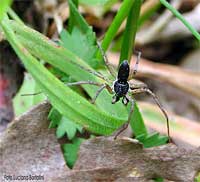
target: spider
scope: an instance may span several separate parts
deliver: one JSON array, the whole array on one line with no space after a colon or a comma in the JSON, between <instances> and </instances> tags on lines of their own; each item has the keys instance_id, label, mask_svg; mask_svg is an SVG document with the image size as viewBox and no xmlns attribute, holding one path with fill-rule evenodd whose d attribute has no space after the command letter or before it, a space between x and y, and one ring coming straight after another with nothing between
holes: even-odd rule
<instances>
[{"instance_id":1,"label":"spider","mask_svg":"<svg viewBox=\"0 0 200 182\"><path fill-rule=\"evenodd\" d=\"M90 81L80 81L71 83L67 83L67 86L81 85L86 84L94 85L99 87L96 93L91 102L94 104L100 93L105 89L107 89L109 93L113 95L112 100L112 104L114 104L120 100L121 99L123 103L126 107L129 102L131 105L128 115L128 119L126 123L124 123L113 135L115 140L124 130L126 130L131 120L131 117L133 113L135 100L131 96L135 94L146 93L150 94L153 98L155 102L163 113L166 119L167 123L167 133L170 141L169 125L169 121L167 113L163 107L160 103L158 97L148 88L146 84L142 83L138 84L131 84L129 79L131 74L131 77L137 73L137 70L139 62L141 56L141 52L138 52L138 54L136 62L132 73L130 73L130 68L129 64L127 60L124 60L120 65L118 70L117 77L116 78L116 73L114 67L109 63L108 59L101 46L98 42L97 44L102 55L106 66L111 75L116 79L113 83L113 85L109 85L108 83L102 83ZM82 67L79 65L81 68L107 81L107 80L103 75L99 73L86 68Z\"/></svg>"}]
</instances>

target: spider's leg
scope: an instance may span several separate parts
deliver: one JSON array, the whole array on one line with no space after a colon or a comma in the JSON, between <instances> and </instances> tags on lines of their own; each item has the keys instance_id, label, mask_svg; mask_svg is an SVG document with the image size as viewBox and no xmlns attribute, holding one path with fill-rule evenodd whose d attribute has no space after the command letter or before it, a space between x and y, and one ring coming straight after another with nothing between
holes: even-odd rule
<instances>
[{"instance_id":1,"label":"spider's leg","mask_svg":"<svg viewBox=\"0 0 200 182\"><path fill-rule=\"evenodd\" d=\"M122 103L126 106L128 104L129 100L125 95L122 99Z\"/></svg>"},{"instance_id":2,"label":"spider's leg","mask_svg":"<svg viewBox=\"0 0 200 182\"><path fill-rule=\"evenodd\" d=\"M134 110L134 104L135 102L131 97L127 96L125 97L128 99L131 104L131 108L130 108L127 122L122 125L117 131L117 132L114 133L114 139L116 139L119 135L120 134L125 130L126 130L131 120L131 117Z\"/></svg>"},{"instance_id":3,"label":"spider's leg","mask_svg":"<svg viewBox=\"0 0 200 182\"><path fill-rule=\"evenodd\" d=\"M166 119L167 123L167 134L169 138L169 143L170 141L169 121L168 115L166 111L159 101L158 97L149 89L147 88L138 88L136 89L131 90L132 95L133 94L146 93L147 93L151 95L157 105L160 109L164 115Z\"/></svg>"},{"instance_id":4,"label":"spider's leg","mask_svg":"<svg viewBox=\"0 0 200 182\"><path fill-rule=\"evenodd\" d=\"M102 84L97 82L89 81L77 81L79 82L68 83L65 85L69 86L73 86L78 85L88 84L97 86L101 86L100 87L97 91L94 97L91 102L93 105L95 101L98 96L103 89L106 88L106 84Z\"/></svg>"},{"instance_id":5,"label":"spider's leg","mask_svg":"<svg viewBox=\"0 0 200 182\"><path fill-rule=\"evenodd\" d=\"M92 85L99 86L99 88L96 93L94 97L91 102L93 104L94 104L96 100L99 95L103 90L104 89L106 88L109 92L110 93L112 94L113 93L112 89L109 85L105 83L103 84L98 82L88 81L80 81L76 82L70 83L65 84L68 86L72 86L79 85L88 84Z\"/></svg>"},{"instance_id":6,"label":"spider's leg","mask_svg":"<svg viewBox=\"0 0 200 182\"><path fill-rule=\"evenodd\" d=\"M113 94L112 88L107 84L104 84L100 86L95 95L91 102L93 104L94 104L97 98L102 91L106 88L110 94Z\"/></svg>"},{"instance_id":7,"label":"spider's leg","mask_svg":"<svg viewBox=\"0 0 200 182\"><path fill-rule=\"evenodd\" d=\"M73 86L86 84L98 86L102 86L102 83L90 81L77 81L79 82L66 83L67 86Z\"/></svg>"},{"instance_id":8,"label":"spider's leg","mask_svg":"<svg viewBox=\"0 0 200 182\"><path fill-rule=\"evenodd\" d=\"M92 100L91 103L94 104L97 98L102 91L106 88L106 84L102 84L104 85L100 86Z\"/></svg>"},{"instance_id":9,"label":"spider's leg","mask_svg":"<svg viewBox=\"0 0 200 182\"><path fill-rule=\"evenodd\" d=\"M136 75L138 68L139 63L141 56L141 52L140 51L136 51L137 55L136 61L134 66L133 71L132 70L130 76L131 74L131 78L134 76L132 75Z\"/></svg>"},{"instance_id":10,"label":"spider's leg","mask_svg":"<svg viewBox=\"0 0 200 182\"><path fill-rule=\"evenodd\" d=\"M139 51L137 51L137 57L136 61L133 72L134 76L137 72L139 63L141 56L141 52Z\"/></svg>"},{"instance_id":11,"label":"spider's leg","mask_svg":"<svg viewBox=\"0 0 200 182\"><path fill-rule=\"evenodd\" d=\"M101 54L103 57L104 63L105 61L106 66L108 69L108 70L113 77L116 78L116 72L114 68L109 62L107 57L103 49L98 41L97 40L97 44L101 53Z\"/></svg>"},{"instance_id":12,"label":"spider's leg","mask_svg":"<svg viewBox=\"0 0 200 182\"><path fill-rule=\"evenodd\" d=\"M105 76L98 72L92 69L88 68L85 66L80 65L72 61L69 62L75 65L81 69L86 71L87 72L88 72L106 81L108 81L110 80L105 77Z\"/></svg>"},{"instance_id":13,"label":"spider's leg","mask_svg":"<svg viewBox=\"0 0 200 182\"><path fill-rule=\"evenodd\" d=\"M73 86L87 84L99 86L102 86L102 84L97 82L89 81L77 81L79 82L66 83L65 85L69 86ZM38 95L42 93L43 92L36 92L38 93L27 94L23 94L20 96L27 96Z\"/></svg>"},{"instance_id":14,"label":"spider's leg","mask_svg":"<svg viewBox=\"0 0 200 182\"><path fill-rule=\"evenodd\" d=\"M37 95L42 94L42 92L38 92L36 93L24 94L19 95L21 96L33 96Z\"/></svg>"}]
</instances>

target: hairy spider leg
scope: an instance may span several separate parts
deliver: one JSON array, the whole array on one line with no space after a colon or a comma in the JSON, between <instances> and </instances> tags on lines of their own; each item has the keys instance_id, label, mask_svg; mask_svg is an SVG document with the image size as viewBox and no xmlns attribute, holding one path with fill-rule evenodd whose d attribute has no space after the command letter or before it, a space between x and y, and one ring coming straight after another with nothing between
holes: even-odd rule
<instances>
[{"instance_id":1,"label":"hairy spider leg","mask_svg":"<svg viewBox=\"0 0 200 182\"><path fill-rule=\"evenodd\" d=\"M107 57L106 54L101 46L101 45L97 40L97 44L102 56L103 56L103 59L108 70L111 75L115 78L116 78L116 72L114 68L109 62Z\"/></svg>"},{"instance_id":2,"label":"hairy spider leg","mask_svg":"<svg viewBox=\"0 0 200 182\"><path fill-rule=\"evenodd\" d=\"M79 81L77 82L67 83L64 85L70 86L74 86L87 84L99 86L102 87L100 86L105 85L107 84L98 83L100 82L86 81ZM27 96L38 95L42 93L43 92L36 92L38 93L28 94L23 94L20 96Z\"/></svg>"},{"instance_id":3,"label":"hairy spider leg","mask_svg":"<svg viewBox=\"0 0 200 182\"><path fill-rule=\"evenodd\" d=\"M99 88L96 92L96 93L91 102L93 104L94 104L96 100L99 95L105 88L107 89L109 93L113 93L112 89L108 84L104 83L103 84L98 82L88 81L80 81L76 82L68 83L65 85L70 86L74 86L87 84L90 85L99 86Z\"/></svg>"},{"instance_id":4,"label":"hairy spider leg","mask_svg":"<svg viewBox=\"0 0 200 182\"><path fill-rule=\"evenodd\" d=\"M106 88L106 84L104 84L100 86L96 92L95 96L93 97L91 103L94 104L97 98L102 91Z\"/></svg>"},{"instance_id":5,"label":"hairy spider leg","mask_svg":"<svg viewBox=\"0 0 200 182\"><path fill-rule=\"evenodd\" d=\"M157 105L160 109L164 115L166 119L167 123L167 134L169 139L169 143L171 139L170 138L169 120L168 115L167 113L163 106L161 104L157 96L148 88L137 88L135 89L132 87L130 92L133 94L147 93L151 95Z\"/></svg>"},{"instance_id":6,"label":"hairy spider leg","mask_svg":"<svg viewBox=\"0 0 200 182\"><path fill-rule=\"evenodd\" d=\"M71 86L82 85L87 84L99 86L102 86L102 83L90 81L77 81L79 82L66 83L67 86Z\"/></svg>"},{"instance_id":7,"label":"hairy spider leg","mask_svg":"<svg viewBox=\"0 0 200 182\"><path fill-rule=\"evenodd\" d=\"M134 67L133 68L133 72L131 69L130 78L131 78L135 75L136 75L138 68L138 67L140 60L141 56L141 52L140 51L136 51L137 55L136 61Z\"/></svg>"},{"instance_id":8,"label":"hairy spider leg","mask_svg":"<svg viewBox=\"0 0 200 182\"><path fill-rule=\"evenodd\" d=\"M36 92L38 93L34 93L30 94L32 93L28 94L21 94L21 96L33 96L38 95L43 93L41 92Z\"/></svg>"},{"instance_id":9,"label":"hairy spider leg","mask_svg":"<svg viewBox=\"0 0 200 182\"><path fill-rule=\"evenodd\" d=\"M137 53L137 57L135 65L133 71L134 76L137 72L139 63L141 56L141 52L140 51L136 51Z\"/></svg>"},{"instance_id":10,"label":"hairy spider leg","mask_svg":"<svg viewBox=\"0 0 200 182\"><path fill-rule=\"evenodd\" d=\"M89 68L87 68L84 66L78 64L72 61L69 62L77 66L83 70L85 70L85 71L90 73L104 80L105 81L109 82L110 80L105 77L105 76L98 72L96 72L96 71Z\"/></svg>"},{"instance_id":11,"label":"hairy spider leg","mask_svg":"<svg viewBox=\"0 0 200 182\"><path fill-rule=\"evenodd\" d=\"M134 110L135 100L130 97L127 95L126 96L127 100L131 103L131 107L129 111L128 118L127 122L122 125L115 133L114 131L113 137L114 135L114 139L118 139L117 138L123 131L127 129L128 125L130 124L131 118L132 115Z\"/></svg>"}]
</instances>

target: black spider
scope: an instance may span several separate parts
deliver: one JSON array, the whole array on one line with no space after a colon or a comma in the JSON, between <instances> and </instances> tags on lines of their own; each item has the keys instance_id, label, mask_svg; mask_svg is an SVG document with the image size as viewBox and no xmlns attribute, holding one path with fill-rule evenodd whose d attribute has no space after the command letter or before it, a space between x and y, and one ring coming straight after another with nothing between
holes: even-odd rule
<instances>
[{"instance_id":1,"label":"black spider","mask_svg":"<svg viewBox=\"0 0 200 182\"><path fill-rule=\"evenodd\" d=\"M131 105L127 122L120 127L114 135L115 140L119 134L125 130L128 126L129 125L134 108L134 104L135 100L130 96L132 95L142 93L147 93L151 95L165 116L165 117L167 121L167 131L169 139L170 139L169 129L169 125L168 116L165 110L160 103L156 95L148 88L146 84L139 82L137 82L133 84L131 84L129 80L130 74L130 67L127 60L124 60L119 67L118 73L117 75L117 79L114 81L112 86L109 85L109 80L99 73L81 66L77 65L78 66L87 71L105 80L107 82L105 83L101 83L90 81L82 81L71 83L67 83L68 86L76 85L89 84L99 86L99 88L96 93L93 99L92 98L92 103L95 103L95 101L102 90L106 88L109 92L109 93L114 94L112 101L112 104L114 104L120 100L122 97L122 104L127 105L130 101ZM116 74L114 69L110 63L109 63L107 58L100 45L98 44L100 50L103 56L106 65L111 75L116 78ZM140 52L139 52L133 72L131 73L131 77L133 76L132 75L136 74L141 54Z\"/></svg>"},{"instance_id":2,"label":"black spider","mask_svg":"<svg viewBox=\"0 0 200 182\"><path fill-rule=\"evenodd\" d=\"M115 94L113 97L112 103L114 104L114 103L118 102L121 97L122 97L122 103L125 105L127 105L129 100L126 97L126 96L128 92L130 87L129 86L128 80L129 74L129 70L130 70L128 62L126 60L122 62L119 68L117 79L114 83L113 85Z\"/></svg>"}]
</instances>

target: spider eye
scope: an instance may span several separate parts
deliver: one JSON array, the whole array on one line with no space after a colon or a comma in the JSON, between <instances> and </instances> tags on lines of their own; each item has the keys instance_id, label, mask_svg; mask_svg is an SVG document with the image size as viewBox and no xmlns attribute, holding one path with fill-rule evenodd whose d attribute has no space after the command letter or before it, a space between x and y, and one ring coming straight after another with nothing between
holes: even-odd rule
<instances>
[{"instance_id":1,"label":"spider eye","mask_svg":"<svg viewBox=\"0 0 200 182\"><path fill-rule=\"evenodd\" d=\"M119 68L118 75L118 79L120 80L127 81L128 77L129 77L129 73L130 69L129 64L127 60L124 60L121 64Z\"/></svg>"}]
</instances>

